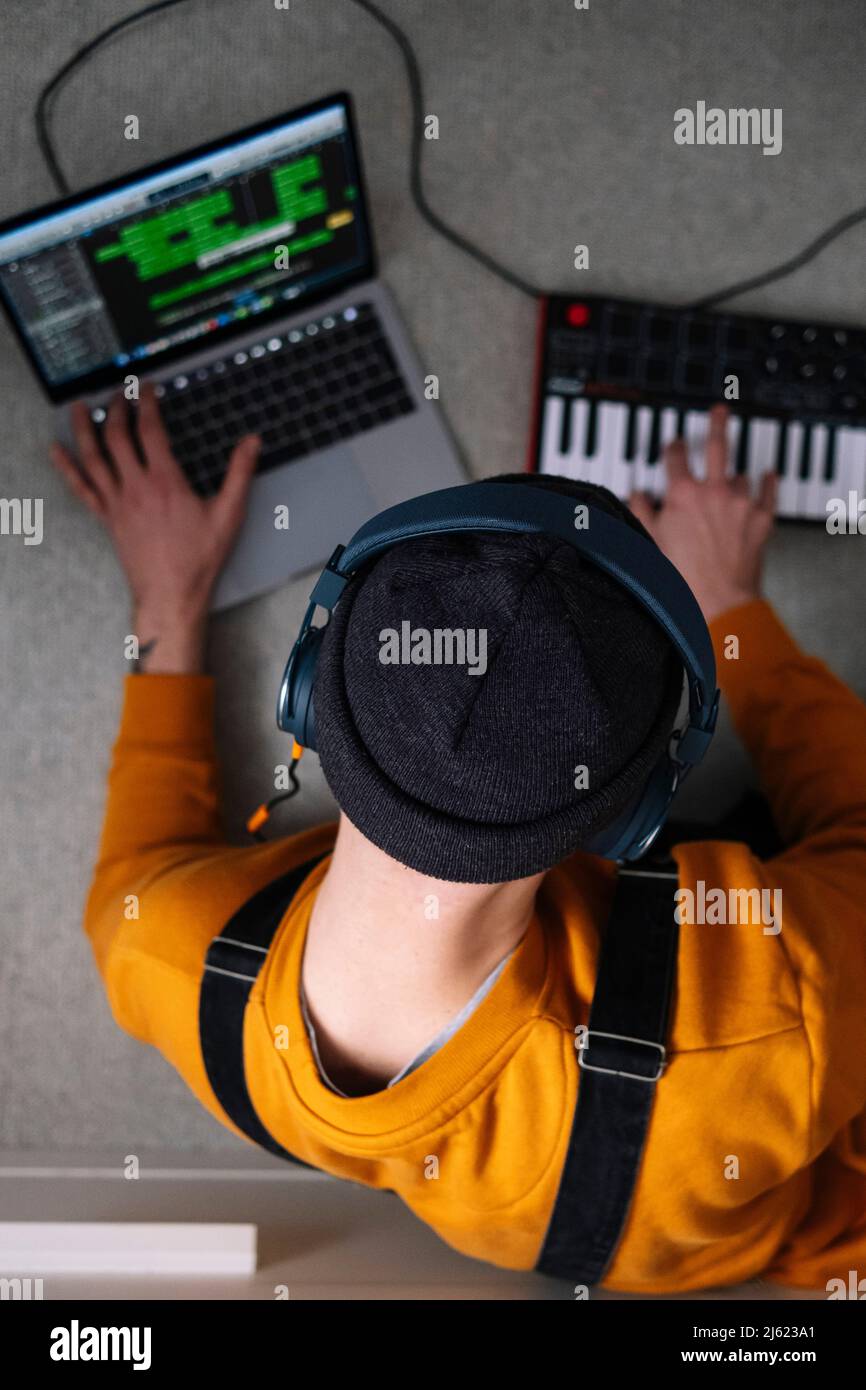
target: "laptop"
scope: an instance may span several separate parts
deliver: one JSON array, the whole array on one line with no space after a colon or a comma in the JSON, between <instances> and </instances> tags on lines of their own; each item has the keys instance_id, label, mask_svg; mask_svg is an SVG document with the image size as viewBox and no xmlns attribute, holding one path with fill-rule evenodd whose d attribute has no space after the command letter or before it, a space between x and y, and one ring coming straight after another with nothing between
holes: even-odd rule
<instances>
[{"instance_id":1,"label":"laptop","mask_svg":"<svg viewBox=\"0 0 866 1390\"><path fill-rule=\"evenodd\" d=\"M48 397L58 407L57 436L71 444L67 403L82 398L99 427L111 395L131 377L153 380L176 456L193 486L206 496L218 489L233 445L250 430L262 435L262 452L244 527L213 597L215 609L235 604L324 562L370 515L411 496L468 480L389 292L376 276L376 260L350 96L338 93L207 145L0 223L0 299Z\"/></svg>"}]
</instances>

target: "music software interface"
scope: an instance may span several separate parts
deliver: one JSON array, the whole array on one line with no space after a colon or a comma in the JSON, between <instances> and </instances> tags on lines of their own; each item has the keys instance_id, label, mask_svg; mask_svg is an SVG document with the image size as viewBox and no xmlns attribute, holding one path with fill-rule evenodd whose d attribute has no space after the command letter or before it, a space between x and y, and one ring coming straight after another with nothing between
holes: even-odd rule
<instances>
[{"instance_id":1,"label":"music software interface","mask_svg":"<svg viewBox=\"0 0 866 1390\"><path fill-rule=\"evenodd\" d=\"M58 387L102 369L156 358L168 349L286 303L313 286L348 274L368 260L368 237L361 212L351 134L344 107L337 105L268 131L0 236L0 287L48 382Z\"/></svg>"}]
</instances>

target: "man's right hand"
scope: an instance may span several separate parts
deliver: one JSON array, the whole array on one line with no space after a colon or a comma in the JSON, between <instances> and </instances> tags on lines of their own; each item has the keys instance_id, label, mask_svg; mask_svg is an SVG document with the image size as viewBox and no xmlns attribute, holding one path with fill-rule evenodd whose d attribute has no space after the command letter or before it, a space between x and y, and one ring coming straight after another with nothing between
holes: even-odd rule
<instances>
[{"instance_id":1,"label":"man's right hand","mask_svg":"<svg viewBox=\"0 0 866 1390\"><path fill-rule=\"evenodd\" d=\"M728 477L727 408L721 404L711 410L706 455L706 479L698 480L691 471L685 442L679 438L666 447L663 460L667 473L666 496L659 511L647 493L633 493L628 506L690 586L708 623L724 611L760 596L764 551L774 523L777 481L774 471L764 474L755 497L746 476Z\"/></svg>"}]
</instances>

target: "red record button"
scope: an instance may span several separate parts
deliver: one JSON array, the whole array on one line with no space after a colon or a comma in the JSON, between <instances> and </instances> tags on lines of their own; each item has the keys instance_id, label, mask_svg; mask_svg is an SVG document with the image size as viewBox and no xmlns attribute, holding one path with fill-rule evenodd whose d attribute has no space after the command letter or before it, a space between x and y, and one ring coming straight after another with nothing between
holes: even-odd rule
<instances>
[{"instance_id":1,"label":"red record button","mask_svg":"<svg viewBox=\"0 0 866 1390\"><path fill-rule=\"evenodd\" d=\"M585 327L588 324L590 317L589 307L583 303L576 302L569 305L567 312L567 320L570 326L577 328Z\"/></svg>"}]
</instances>

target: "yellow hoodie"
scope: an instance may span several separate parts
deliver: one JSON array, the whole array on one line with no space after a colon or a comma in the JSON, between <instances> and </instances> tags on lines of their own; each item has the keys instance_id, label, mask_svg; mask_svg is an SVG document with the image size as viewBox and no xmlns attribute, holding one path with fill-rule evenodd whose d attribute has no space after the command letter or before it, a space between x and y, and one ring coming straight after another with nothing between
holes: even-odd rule
<instances>
[{"instance_id":1,"label":"yellow hoodie","mask_svg":"<svg viewBox=\"0 0 866 1390\"><path fill-rule=\"evenodd\" d=\"M680 887L705 896L715 889L767 889L782 906L782 931L755 921L682 926L668 1068L659 1085L632 1207L604 1286L639 1292L687 1291L763 1275L783 1284L823 1288L831 1278L866 1277L866 707L820 662L802 654L765 601L756 600L720 616L711 626L721 685L787 850L762 862L745 845L707 840L675 848ZM306 928L327 858L308 877L282 923L250 998L244 1025L247 1086L263 1124L282 1146L317 1168L376 1188L391 1188L447 1242L469 1255L514 1269L535 1266L555 1201L579 1085L573 1030L586 1022L594 987L600 926L610 911L617 866L578 852L545 875L530 928L488 994L444 1047L393 1087L359 1099L337 1096L320 1078L301 1014L299 983ZM198 1041L199 990L207 947L237 908L264 883L334 845L334 824L250 849L229 847L220 828L211 682L206 676L130 676L111 774L105 824L85 924L118 1026L163 1053L207 1109L232 1130L207 1081ZM739 658L726 659L728 636L739 637ZM129 913L130 894L138 898L138 918Z\"/></svg>"}]
</instances>

